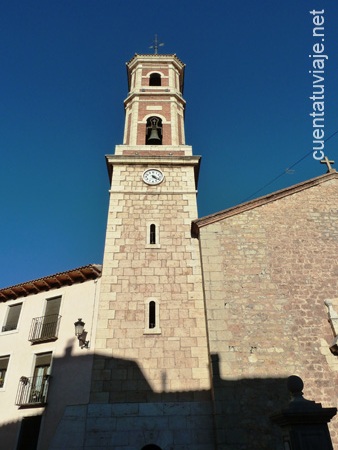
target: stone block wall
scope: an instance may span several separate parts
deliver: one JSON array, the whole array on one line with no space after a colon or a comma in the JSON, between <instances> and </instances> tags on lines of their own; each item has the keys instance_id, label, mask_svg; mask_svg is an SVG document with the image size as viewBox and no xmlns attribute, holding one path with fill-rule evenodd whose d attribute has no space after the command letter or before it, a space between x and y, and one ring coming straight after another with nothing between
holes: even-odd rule
<instances>
[{"instance_id":1,"label":"stone block wall","mask_svg":"<svg viewBox=\"0 0 338 450\"><path fill-rule=\"evenodd\" d=\"M304 189L285 195L274 201L260 202L257 207L232 209L220 219L200 228L200 237L210 350L217 362L213 375L218 426L219 448L225 450L275 448L279 441L269 420L269 415L282 407L288 399L285 381L288 376L295 374L301 377L305 384L305 397L328 406L336 406L338 390L338 358L330 353L329 346L333 339L333 334L327 319L327 310L324 299L337 297L338 287L338 183L337 176L329 176L318 183L308 185ZM335 419L330 428L333 441L338 445Z\"/></svg>"},{"instance_id":2,"label":"stone block wall","mask_svg":"<svg viewBox=\"0 0 338 450\"><path fill-rule=\"evenodd\" d=\"M57 433L49 450L140 450L144 445L154 444L165 450L214 450L214 442L212 432L212 420L210 404L194 402L170 403L124 404L97 404L68 406L58 428Z\"/></svg>"}]
</instances>

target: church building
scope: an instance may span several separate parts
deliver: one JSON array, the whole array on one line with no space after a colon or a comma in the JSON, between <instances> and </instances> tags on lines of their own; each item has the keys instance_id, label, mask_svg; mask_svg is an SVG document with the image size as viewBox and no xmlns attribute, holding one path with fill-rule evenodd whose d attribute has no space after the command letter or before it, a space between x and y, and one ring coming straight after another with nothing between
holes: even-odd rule
<instances>
[{"instance_id":1,"label":"church building","mask_svg":"<svg viewBox=\"0 0 338 450\"><path fill-rule=\"evenodd\" d=\"M295 374L304 379L304 396L327 407L336 406L338 377L338 204L338 173L329 165L327 174L203 218L197 218L197 195L200 159L185 142L183 89L185 64L175 55L160 54L136 55L127 63L128 93L125 103L124 141L106 159L111 183L103 266L92 265L0 290L0 405L5 398L9 411L0 412L0 443L6 441L8 450L240 450L286 449L282 431L270 418L290 403L285 380ZM337 419L333 418L329 426L333 443L338 449ZM35 441L27 447L27 426L30 422ZM26 360L25 373L21 373L20 362L24 352ZM75 316L74 305L80 305L81 319ZM77 338L70 330L77 319ZM50 314L56 324L47 326ZM26 320L19 318L24 311Z\"/></svg>"}]
</instances>

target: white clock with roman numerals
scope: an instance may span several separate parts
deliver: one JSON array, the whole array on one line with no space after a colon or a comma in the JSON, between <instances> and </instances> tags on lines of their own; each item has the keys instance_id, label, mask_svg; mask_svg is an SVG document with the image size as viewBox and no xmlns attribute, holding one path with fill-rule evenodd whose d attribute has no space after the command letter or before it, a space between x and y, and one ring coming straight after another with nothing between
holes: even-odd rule
<instances>
[{"instance_id":1,"label":"white clock with roman numerals","mask_svg":"<svg viewBox=\"0 0 338 450\"><path fill-rule=\"evenodd\" d=\"M163 181L164 177L163 173L160 170L156 169L146 169L148 170L144 171L142 178L145 183L149 185L155 185L159 184Z\"/></svg>"}]
</instances>

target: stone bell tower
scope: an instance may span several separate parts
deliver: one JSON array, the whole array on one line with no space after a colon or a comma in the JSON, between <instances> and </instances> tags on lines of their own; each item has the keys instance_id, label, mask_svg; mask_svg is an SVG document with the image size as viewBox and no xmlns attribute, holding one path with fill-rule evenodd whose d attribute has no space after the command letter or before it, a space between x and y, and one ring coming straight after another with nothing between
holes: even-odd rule
<instances>
[{"instance_id":1,"label":"stone bell tower","mask_svg":"<svg viewBox=\"0 0 338 450\"><path fill-rule=\"evenodd\" d=\"M185 145L184 124L185 102L183 98L184 64L174 55L136 55L127 64L129 93L125 102L125 124L123 145L116 145L115 154L106 156L111 181L110 200L104 257L90 402L96 405L97 416L102 417L102 410L111 415L103 434L108 435L110 444L101 442L100 448L142 449L151 444L161 449L213 449L211 403L211 381L199 249L197 240L190 236L191 221L197 217L196 194L200 157L192 155L192 147Z\"/></svg>"}]
</instances>

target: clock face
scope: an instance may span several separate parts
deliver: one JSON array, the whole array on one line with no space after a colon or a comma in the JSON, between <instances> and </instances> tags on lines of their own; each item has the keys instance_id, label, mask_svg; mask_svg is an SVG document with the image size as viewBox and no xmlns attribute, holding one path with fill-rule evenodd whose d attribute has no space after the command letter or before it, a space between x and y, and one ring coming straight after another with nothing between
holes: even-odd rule
<instances>
[{"instance_id":1,"label":"clock face","mask_svg":"<svg viewBox=\"0 0 338 450\"><path fill-rule=\"evenodd\" d=\"M144 182L150 185L155 185L159 184L163 181L164 177L163 173L160 170L156 169L149 169L144 172L142 177Z\"/></svg>"}]
</instances>

